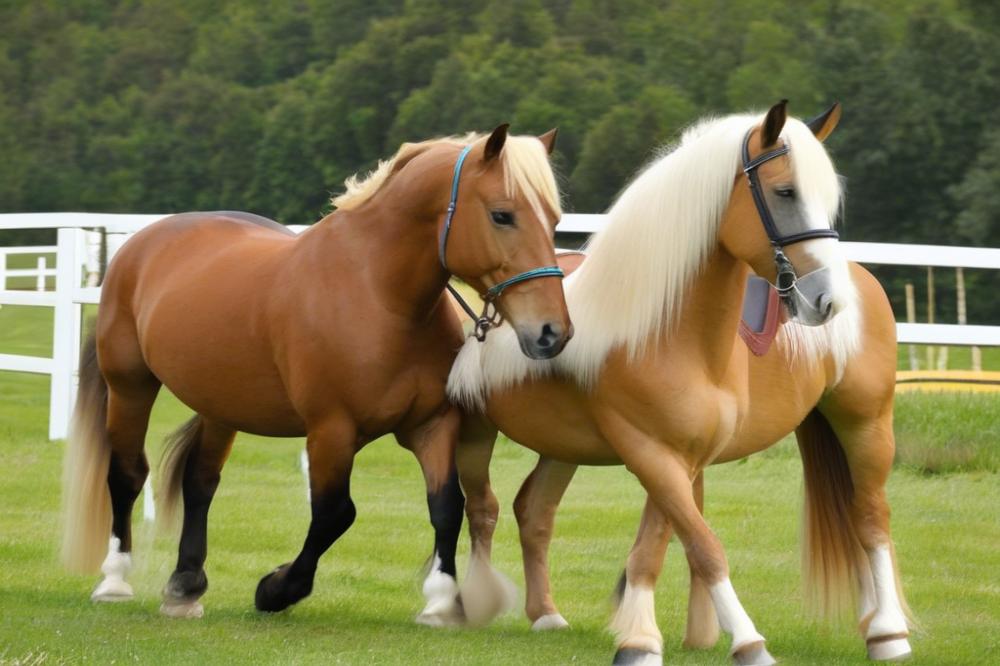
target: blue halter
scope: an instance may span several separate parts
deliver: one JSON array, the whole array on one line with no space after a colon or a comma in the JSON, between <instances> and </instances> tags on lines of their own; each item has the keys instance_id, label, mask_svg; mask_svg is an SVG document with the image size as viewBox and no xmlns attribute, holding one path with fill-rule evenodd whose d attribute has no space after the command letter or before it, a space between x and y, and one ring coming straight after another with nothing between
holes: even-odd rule
<instances>
[{"instance_id":1,"label":"blue halter","mask_svg":"<svg viewBox=\"0 0 1000 666\"><path fill-rule=\"evenodd\" d=\"M481 295L484 305L482 313L477 315L450 283L446 286L465 311L475 322L474 336L481 342L485 339L488 330L502 323L502 318L495 306L495 302L506 288L519 283L540 277L564 277L564 272L557 266L546 266L525 271L489 287L485 293ZM468 144L462 150L455 164L450 199L439 241L439 259L446 272L452 273L446 264L446 253L447 243L457 203L461 171L465 160L473 146ZM492 305L493 313L488 313Z\"/></svg>"}]
</instances>

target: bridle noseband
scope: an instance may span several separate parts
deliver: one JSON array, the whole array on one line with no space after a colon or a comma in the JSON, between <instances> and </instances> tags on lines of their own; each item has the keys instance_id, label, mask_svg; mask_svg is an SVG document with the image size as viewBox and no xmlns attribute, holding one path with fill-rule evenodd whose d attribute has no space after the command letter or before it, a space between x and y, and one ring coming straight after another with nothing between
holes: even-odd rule
<instances>
[{"instance_id":1,"label":"bridle noseband","mask_svg":"<svg viewBox=\"0 0 1000 666\"><path fill-rule=\"evenodd\" d=\"M488 288L481 297L484 302L483 311L478 316L455 288L449 282L446 287L466 312L475 322L474 335L479 342L484 341L489 330L501 324L503 319L495 304L505 289L521 282L544 277L564 277L564 272L557 266L545 266L520 273ZM446 263L446 250L452 222L456 208L461 171L465 160L473 146L468 144L462 150L455 165L452 183L450 200L447 210L444 223L439 239L439 259L446 272L452 274Z\"/></svg>"},{"instance_id":2,"label":"bridle noseband","mask_svg":"<svg viewBox=\"0 0 1000 666\"><path fill-rule=\"evenodd\" d=\"M794 314L795 308L792 297L798 278L792 265L782 250L786 246L814 238L830 238L839 239L839 235L834 229L812 229L792 234L781 235L769 210L757 172L758 167L775 158L788 153L790 149L785 143L773 150L764 153L751 160L749 152L749 143L753 128L745 135L742 146L743 171L747 176L754 203L763 226L773 248L777 274L775 287L779 297Z\"/></svg>"}]
</instances>

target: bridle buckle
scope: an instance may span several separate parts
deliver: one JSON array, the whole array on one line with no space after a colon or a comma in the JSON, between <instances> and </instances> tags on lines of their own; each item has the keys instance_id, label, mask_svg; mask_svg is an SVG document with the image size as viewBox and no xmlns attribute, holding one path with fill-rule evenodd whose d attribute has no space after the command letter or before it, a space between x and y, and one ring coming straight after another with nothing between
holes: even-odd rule
<instances>
[{"instance_id":1,"label":"bridle buckle","mask_svg":"<svg viewBox=\"0 0 1000 666\"><path fill-rule=\"evenodd\" d=\"M482 312L475 320L473 332L475 338L480 342L485 341L487 333L493 328L500 326L503 321L503 317L499 310L497 309L493 299L488 297L484 300L484 304ZM489 312L492 307L492 314Z\"/></svg>"}]
</instances>

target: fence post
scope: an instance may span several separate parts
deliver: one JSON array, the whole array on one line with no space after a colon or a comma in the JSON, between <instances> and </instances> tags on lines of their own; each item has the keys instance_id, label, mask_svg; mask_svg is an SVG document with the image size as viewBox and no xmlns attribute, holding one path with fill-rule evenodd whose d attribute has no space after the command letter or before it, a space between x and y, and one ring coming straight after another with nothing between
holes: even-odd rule
<instances>
[{"instance_id":1,"label":"fence post","mask_svg":"<svg viewBox=\"0 0 1000 666\"><path fill-rule=\"evenodd\" d=\"M961 267L956 267L957 312L958 325L967 325L966 294L964 276L964 269ZM979 346L973 346L970 351L971 353L971 369L978 372L982 370L981 359L981 352Z\"/></svg>"},{"instance_id":2,"label":"fence post","mask_svg":"<svg viewBox=\"0 0 1000 666\"><path fill-rule=\"evenodd\" d=\"M912 283L908 282L905 285L905 291L907 322L912 324L916 322L916 317L914 287ZM915 371L919 369L919 365L917 355L916 346L911 343L908 347L908 354L910 370Z\"/></svg>"},{"instance_id":3,"label":"fence post","mask_svg":"<svg viewBox=\"0 0 1000 666\"><path fill-rule=\"evenodd\" d=\"M54 310L53 347L53 368L50 389L49 437L53 440L67 438L74 391L73 383L74 375L73 360L79 357L80 306L74 302L74 295L79 279L78 238L79 230L61 227L58 231L56 269L56 302Z\"/></svg>"},{"instance_id":4,"label":"fence post","mask_svg":"<svg viewBox=\"0 0 1000 666\"><path fill-rule=\"evenodd\" d=\"M935 300L934 269L932 266L927 266L927 323L931 324L935 323ZM935 368L934 345L927 345L925 349L927 368L929 370Z\"/></svg>"},{"instance_id":5,"label":"fence post","mask_svg":"<svg viewBox=\"0 0 1000 666\"><path fill-rule=\"evenodd\" d=\"M46 275L45 275L47 267L45 256L39 256L36 261L36 268L37 272L36 281L36 291L42 292L45 291L46 281Z\"/></svg>"}]
</instances>

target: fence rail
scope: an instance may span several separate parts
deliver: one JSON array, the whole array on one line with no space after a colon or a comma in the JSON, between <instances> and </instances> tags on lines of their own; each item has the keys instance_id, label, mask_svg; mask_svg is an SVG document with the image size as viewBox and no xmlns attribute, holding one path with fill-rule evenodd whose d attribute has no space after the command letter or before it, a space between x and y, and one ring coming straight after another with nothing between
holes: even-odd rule
<instances>
[{"instance_id":1,"label":"fence rail","mask_svg":"<svg viewBox=\"0 0 1000 666\"><path fill-rule=\"evenodd\" d=\"M0 353L0 370L51 375L49 429L50 439L65 438L75 397L81 338L82 306L100 301L100 288L81 286L88 260L87 229L101 229L116 241L107 243L108 254L112 255L126 236L164 217L160 215L127 215L80 213L0 214L0 243L3 230L33 228L57 229L57 245L31 248L30 253L56 253L55 269L45 268L44 278L55 275L56 291L25 291L5 289L4 275L11 275L11 270L0 274L0 304L52 307L54 311L53 350L51 358L4 354ZM843 242L848 259L865 263L920 266L981 268L1000 270L1000 249L896 244ZM1000 326L897 323L897 336L900 343L945 345L1000 346ZM590 234L601 230L606 225L606 216L571 214L565 216L559 226L559 233ZM29 248L0 248L0 258L8 256ZM292 230L298 232L306 227L294 226Z\"/></svg>"}]
</instances>

